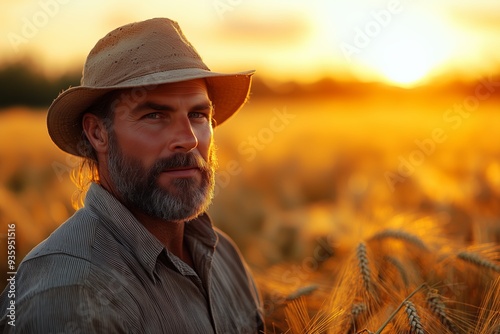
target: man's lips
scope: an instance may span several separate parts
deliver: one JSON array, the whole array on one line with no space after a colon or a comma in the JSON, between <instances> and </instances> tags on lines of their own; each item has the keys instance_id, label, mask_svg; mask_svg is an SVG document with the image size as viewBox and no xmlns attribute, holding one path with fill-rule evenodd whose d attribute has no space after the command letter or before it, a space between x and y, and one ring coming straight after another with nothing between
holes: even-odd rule
<instances>
[{"instance_id":1,"label":"man's lips","mask_svg":"<svg viewBox=\"0 0 500 334\"><path fill-rule=\"evenodd\" d=\"M165 174L175 177L190 177L194 176L201 171L198 167L181 167L179 168L174 168L163 171L162 173Z\"/></svg>"}]
</instances>

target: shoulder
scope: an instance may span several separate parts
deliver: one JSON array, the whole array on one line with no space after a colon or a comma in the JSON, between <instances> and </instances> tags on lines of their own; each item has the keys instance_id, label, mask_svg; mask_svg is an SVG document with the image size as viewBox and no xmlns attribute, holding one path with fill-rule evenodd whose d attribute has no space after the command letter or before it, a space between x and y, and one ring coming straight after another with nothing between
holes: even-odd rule
<instances>
[{"instance_id":1,"label":"shoulder","mask_svg":"<svg viewBox=\"0 0 500 334\"><path fill-rule=\"evenodd\" d=\"M90 210L84 208L79 210L65 222L60 226L45 240L33 249L22 261L25 262L44 256L57 253L62 253L82 258L90 258L90 253L92 241L97 229L99 220Z\"/></svg>"},{"instance_id":2,"label":"shoulder","mask_svg":"<svg viewBox=\"0 0 500 334\"><path fill-rule=\"evenodd\" d=\"M232 248L238 251L239 251L237 246L230 236L218 228L217 227L213 227L214 231L216 234L217 235L219 244L221 244L221 246L228 247Z\"/></svg>"},{"instance_id":3,"label":"shoulder","mask_svg":"<svg viewBox=\"0 0 500 334\"><path fill-rule=\"evenodd\" d=\"M224 232L214 226L214 230L218 238L217 246L216 247L216 251L219 255L233 259L233 261L240 262L243 266L244 261L241 253L238 247L231 237Z\"/></svg>"},{"instance_id":4,"label":"shoulder","mask_svg":"<svg viewBox=\"0 0 500 334\"><path fill-rule=\"evenodd\" d=\"M218 228L214 226L214 231L217 236L218 240L218 246L223 247L229 249L231 249L239 255L241 256L240 251L238 247L232 238L224 232Z\"/></svg>"},{"instance_id":5,"label":"shoulder","mask_svg":"<svg viewBox=\"0 0 500 334\"><path fill-rule=\"evenodd\" d=\"M28 333L57 333L78 332L82 333L131 332L127 320L122 318L107 300L100 300L96 297L96 293L89 287L78 285L64 286L45 290L20 303L16 300L14 305L15 309L15 315L14 320L4 315L0 320L0 330L2 327L5 333L13 332Z\"/></svg>"},{"instance_id":6,"label":"shoulder","mask_svg":"<svg viewBox=\"0 0 500 334\"><path fill-rule=\"evenodd\" d=\"M19 267L15 278L17 287L16 300L21 302L45 291L60 287L85 284L92 266L92 250L94 237L98 224L98 219L86 210L82 209L78 211L56 230L45 240L37 246L24 258Z\"/></svg>"}]
</instances>

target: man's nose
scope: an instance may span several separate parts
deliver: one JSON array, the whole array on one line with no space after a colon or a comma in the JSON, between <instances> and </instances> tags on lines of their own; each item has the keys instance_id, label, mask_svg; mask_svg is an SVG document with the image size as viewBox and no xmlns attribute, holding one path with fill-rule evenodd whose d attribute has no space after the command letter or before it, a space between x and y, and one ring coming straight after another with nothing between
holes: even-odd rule
<instances>
[{"instance_id":1,"label":"man's nose","mask_svg":"<svg viewBox=\"0 0 500 334\"><path fill-rule=\"evenodd\" d=\"M196 135L193 130L190 120L186 117L178 120L175 125L172 134L172 138L170 142L169 149L173 152L190 152L198 146L198 139Z\"/></svg>"}]
</instances>

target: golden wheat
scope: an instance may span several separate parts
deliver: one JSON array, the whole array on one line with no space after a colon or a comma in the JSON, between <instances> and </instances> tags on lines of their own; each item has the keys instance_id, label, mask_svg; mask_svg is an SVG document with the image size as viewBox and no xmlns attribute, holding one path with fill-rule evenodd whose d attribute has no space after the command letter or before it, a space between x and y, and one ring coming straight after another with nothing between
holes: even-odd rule
<instances>
[{"instance_id":1,"label":"golden wheat","mask_svg":"<svg viewBox=\"0 0 500 334\"><path fill-rule=\"evenodd\" d=\"M288 295L285 299L288 301L290 301L298 298L302 296L308 295L312 293L318 289L318 285L314 284L312 284L307 286L301 287Z\"/></svg>"},{"instance_id":2,"label":"golden wheat","mask_svg":"<svg viewBox=\"0 0 500 334\"><path fill-rule=\"evenodd\" d=\"M498 276L491 284L485 292L485 295L482 302L480 307L480 311L475 329L473 334L500 334L500 276Z\"/></svg>"},{"instance_id":3,"label":"golden wheat","mask_svg":"<svg viewBox=\"0 0 500 334\"><path fill-rule=\"evenodd\" d=\"M427 295L426 301L429 308L434 315L436 315L442 325L453 334L460 334L460 332L456 326L453 322L449 317L446 311L446 307L444 303L440 294L435 290L430 290Z\"/></svg>"},{"instance_id":4,"label":"golden wheat","mask_svg":"<svg viewBox=\"0 0 500 334\"><path fill-rule=\"evenodd\" d=\"M355 319L359 317L360 314L365 312L367 311L367 307L365 303L356 303L358 304L353 304L351 310L352 317Z\"/></svg>"},{"instance_id":5,"label":"golden wheat","mask_svg":"<svg viewBox=\"0 0 500 334\"><path fill-rule=\"evenodd\" d=\"M484 295L484 291L498 289L498 284L491 287L491 279L498 277L496 269L499 247L494 245L478 245L459 251L453 251L453 247L437 247L434 252L425 251L417 240L410 238L409 233L390 230L390 233L380 234L385 237L370 238L358 243L343 265L337 258L337 265L342 265L344 269L336 273L336 281L329 294L318 289L318 281L305 281L303 286L285 295L284 300L286 307L285 311L288 329L284 329L283 333L319 333L342 334L363 333L382 333L443 334L496 334L500 325L499 302L495 303L496 299L500 300L500 292L490 293L489 297ZM330 301L326 306L317 301L321 297ZM479 322L488 323L488 329L484 326L477 327ZM480 307L481 300L489 300L489 304L485 304ZM401 243L388 236L398 236ZM417 293L425 288L428 293ZM320 274L309 276L316 279ZM416 289L409 294L409 289ZM426 289L431 285L433 289ZM305 303L307 299L309 308Z\"/></svg>"},{"instance_id":6,"label":"golden wheat","mask_svg":"<svg viewBox=\"0 0 500 334\"><path fill-rule=\"evenodd\" d=\"M411 301L407 301L404 303L405 307L405 311L407 315L409 323L410 329L410 333L413 334L425 334L424 328L423 327L419 316L415 306Z\"/></svg>"},{"instance_id":7,"label":"golden wheat","mask_svg":"<svg viewBox=\"0 0 500 334\"><path fill-rule=\"evenodd\" d=\"M473 264L482 267L495 271L500 273L500 266L493 262L481 256L480 254L472 252L466 251L462 251L457 254L457 257L462 260Z\"/></svg>"},{"instance_id":8,"label":"golden wheat","mask_svg":"<svg viewBox=\"0 0 500 334\"><path fill-rule=\"evenodd\" d=\"M295 334L304 333L304 331L308 326L310 319L305 301L303 297L300 297L293 300L289 303L287 303L285 310L286 319L289 324L289 329L290 327L291 332Z\"/></svg>"},{"instance_id":9,"label":"golden wheat","mask_svg":"<svg viewBox=\"0 0 500 334\"><path fill-rule=\"evenodd\" d=\"M370 277L371 273L367 253L366 245L364 242L360 242L356 250L356 255L358 260L358 264L361 276L362 281L366 291L370 291L371 290Z\"/></svg>"},{"instance_id":10,"label":"golden wheat","mask_svg":"<svg viewBox=\"0 0 500 334\"><path fill-rule=\"evenodd\" d=\"M367 244L372 250L376 262L371 266L379 269L382 274L380 278L381 282L385 282L385 285L392 288L396 285L402 289L406 289L412 286L417 286L423 282L428 281L433 274L432 269L432 264L436 262L436 251L430 251L431 249L422 239L415 235L403 230L387 229L374 235L367 240Z\"/></svg>"},{"instance_id":11,"label":"golden wheat","mask_svg":"<svg viewBox=\"0 0 500 334\"><path fill-rule=\"evenodd\" d=\"M412 244L425 251L429 250L428 246L418 237L415 235L402 230L386 229L372 236L371 240L379 240L387 238L392 238L401 240Z\"/></svg>"},{"instance_id":12,"label":"golden wheat","mask_svg":"<svg viewBox=\"0 0 500 334\"><path fill-rule=\"evenodd\" d=\"M325 333L331 325L343 312L324 312L320 310L311 318L309 315L305 297L301 296L298 298L294 299L287 303L285 310L286 319L289 325L289 331L294 334L306 334Z\"/></svg>"},{"instance_id":13,"label":"golden wheat","mask_svg":"<svg viewBox=\"0 0 500 334\"><path fill-rule=\"evenodd\" d=\"M386 262L392 265L397 271L399 275L399 276L403 282L405 287L408 287L410 282L409 279L407 272L407 268L396 258L392 256L385 256L384 258L385 262Z\"/></svg>"},{"instance_id":14,"label":"golden wheat","mask_svg":"<svg viewBox=\"0 0 500 334\"><path fill-rule=\"evenodd\" d=\"M341 327L345 327L340 331L343 333L351 333L356 332L356 331L359 326L358 322L359 322L361 316L366 313L368 309L366 304L364 303L356 303L352 305L351 310L350 312L345 314L343 321L345 325Z\"/></svg>"}]
</instances>

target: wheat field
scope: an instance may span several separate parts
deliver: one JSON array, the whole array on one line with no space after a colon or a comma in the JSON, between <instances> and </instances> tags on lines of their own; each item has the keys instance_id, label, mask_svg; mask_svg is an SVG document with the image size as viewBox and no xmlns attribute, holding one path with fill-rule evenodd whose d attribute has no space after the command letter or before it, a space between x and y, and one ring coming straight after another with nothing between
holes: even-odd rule
<instances>
[{"instance_id":1,"label":"wheat field","mask_svg":"<svg viewBox=\"0 0 500 334\"><path fill-rule=\"evenodd\" d=\"M219 160L217 193L209 211L215 223L235 240L253 271L262 294L267 333L500 333L500 147L497 133L500 126L500 99L496 97L483 101L466 117L446 113L455 105L464 103L469 92L415 94L403 91L396 94L375 91L353 96L318 96L305 98L289 96L259 98L255 95L241 113L216 130ZM0 113L0 213L2 253L6 254L5 235L8 224L16 223L17 261L74 212L71 201L76 189L69 179L69 173L77 164L76 160L58 151L50 141L45 129L45 112L12 107ZM6 273L6 264L2 259L0 271Z\"/></svg>"}]
</instances>

